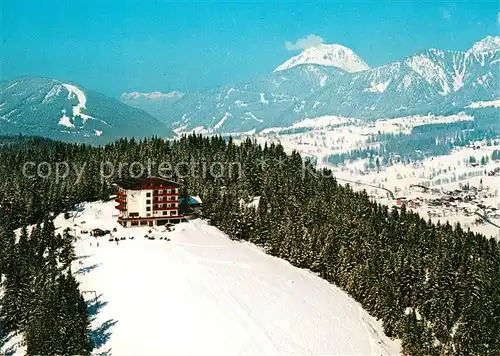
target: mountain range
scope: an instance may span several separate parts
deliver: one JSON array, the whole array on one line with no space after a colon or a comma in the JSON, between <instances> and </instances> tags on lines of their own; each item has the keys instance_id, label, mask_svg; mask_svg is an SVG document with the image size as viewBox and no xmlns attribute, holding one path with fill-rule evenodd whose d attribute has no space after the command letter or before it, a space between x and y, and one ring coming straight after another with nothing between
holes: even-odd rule
<instances>
[{"instance_id":1,"label":"mountain range","mask_svg":"<svg viewBox=\"0 0 500 356\"><path fill-rule=\"evenodd\" d=\"M403 60L372 68L351 50L343 46L322 44L311 47L280 65L272 72L262 75L247 82L230 84L197 92L189 93L167 100L143 94L139 99L130 100L130 94L124 94L127 104L140 107L166 122L177 132L193 131L210 133L259 131L268 127L289 126L300 120L327 115L336 115L371 120L429 113L442 114L459 111L476 102L488 102L500 99L500 37L487 36L465 52L433 49L419 52ZM161 101L163 106L161 110L152 110L150 106Z\"/></svg>"},{"instance_id":2,"label":"mountain range","mask_svg":"<svg viewBox=\"0 0 500 356\"><path fill-rule=\"evenodd\" d=\"M234 83L195 92L145 93L137 92L125 93L117 100L75 84L49 78L25 77L0 82L0 134L14 134L39 135L62 140L102 144L123 137L174 136L173 132L226 133L258 132L271 127L287 127L305 119L331 115L348 117L369 121L420 114L438 114L455 113L469 107L500 107L500 37L488 36L465 52L433 49L419 52L403 60L372 68L352 50L341 45L320 44L308 48L278 66L275 70L243 82Z\"/></svg>"}]
</instances>

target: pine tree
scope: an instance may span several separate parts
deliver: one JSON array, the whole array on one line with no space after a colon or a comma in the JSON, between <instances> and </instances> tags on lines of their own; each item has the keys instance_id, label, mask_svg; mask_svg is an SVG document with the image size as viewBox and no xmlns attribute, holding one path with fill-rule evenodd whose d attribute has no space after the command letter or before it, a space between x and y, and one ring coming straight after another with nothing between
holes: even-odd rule
<instances>
[{"instance_id":1,"label":"pine tree","mask_svg":"<svg viewBox=\"0 0 500 356\"><path fill-rule=\"evenodd\" d=\"M62 248L59 257L59 261L62 265L63 269L71 269L71 263L75 260L76 256L73 243L73 237L69 234L69 230L65 230L63 233L62 242Z\"/></svg>"}]
</instances>

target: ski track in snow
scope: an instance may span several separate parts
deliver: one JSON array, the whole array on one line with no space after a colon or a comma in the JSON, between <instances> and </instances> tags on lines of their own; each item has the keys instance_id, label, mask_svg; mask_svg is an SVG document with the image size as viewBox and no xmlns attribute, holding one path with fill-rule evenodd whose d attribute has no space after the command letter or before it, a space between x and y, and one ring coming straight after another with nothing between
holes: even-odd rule
<instances>
[{"instance_id":1,"label":"ski track in snow","mask_svg":"<svg viewBox=\"0 0 500 356\"><path fill-rule=\"evenodd\" d=\"M87 222L81 228L90 229L95 227L119 229L115 236L135 236L134 240L121 240L118 245L105 238L100 238L100 246L96 247L96 239L86 236L75 244L77 255L85 256L74 263L73 271L81 270L76 275L83 291L95 291L104 305L97 313L93 322L93 329L101 328L101 338L104 342L96 352L109 352L113 355L345 355L394 355L399 353L399 342L384 337L380 324L363 310L360 305L338 288L307 271L296 268L284 261L267 255L253 244L232 241L217 229L198 220L176 225L173 232L163 233L172 240L147 240L144 236L149 228L122 228L112 217L113 203L88 203L75 220L65 220L62 214L55 219L56 227L75 229L74 223Z\"/></svg>"}]
</instances>

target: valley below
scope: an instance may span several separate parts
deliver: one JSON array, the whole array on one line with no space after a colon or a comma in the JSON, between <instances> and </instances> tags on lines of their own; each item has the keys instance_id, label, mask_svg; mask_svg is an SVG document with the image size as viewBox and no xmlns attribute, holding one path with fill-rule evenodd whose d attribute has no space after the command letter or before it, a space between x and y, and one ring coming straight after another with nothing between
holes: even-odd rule
<instances>
[{"instance_id":1,"label":"valley below","mask_svg":"<svg viewBox=\"0 0 500 356\"><path fill-rule=\"evenodd\" d=\"M384 156L380 149L382 143L377 139L384 134L399 138L402 146L414 129L424 126L442 125L450 136L454 132L446 127L455 123L471 123L475 118L462 112L456 115L444 116L426 115L376 121L368 125L354 119L330 116L304 120L286 128L270 128L258 134L251 133L237 136L239 143L249 139L262 145L281 144L288 153L299 152L305 160L311 160L317 167L331 169L332 175L342 184L349 184L354 190L366 190L368 195L377 202L392 207L405 207L419 213L424 218L435 222L455 224L460 223L462 228L500 239L500 143L500 139L477 141L461 147L455 147L451 144L444 155L432 151L437 145L426 146L421 144L428 152L413 152L416 156L405 155L404 151L395 150Z\"/></svg>"}]
</instances>

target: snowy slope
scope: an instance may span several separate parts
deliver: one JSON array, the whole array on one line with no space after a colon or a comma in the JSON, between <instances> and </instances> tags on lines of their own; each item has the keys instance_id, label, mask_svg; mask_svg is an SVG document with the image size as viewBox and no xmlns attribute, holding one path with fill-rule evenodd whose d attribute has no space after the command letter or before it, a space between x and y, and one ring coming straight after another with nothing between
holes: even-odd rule
<instances>
[{"instance_id":1,"label":"snowy slope","mask_svg":"<svg viewBox=\"0 0 500 356\"><path fill-rule=\"evenodd\" d=\"M276 68L275 71L285 70L302 64L315 64L340 68L348 72L357 72L369 69L369 66L357 55L350 49L341 45L335 44L330 45L324 44L320 44L308 48L299 54L291 58Z\"/></svg>"},{"instance_id":2,"label":"snowy slope","mask_svg":"<svg viewBox=\"0 0 500 356\"><path fill-rule=\"evenodd\" d=\"M104 238L97 247L95 238L85 237L76 243L77 254L81 257L73 266L83 291L95 291L99 297L93 323L93 335L99 342L99 353L108 351L113 355L379 355L393 355L399 353L399 343L384 336L380 324L371 317L352 299L341 290L307 271L293 267L282 260L266 255L254 245L232 241L217 229L198 220L177 225L175 231L167 233L154 232L156 240L144 239L147 228L123 229L112 218L113 203L88 203L75 219L65 220L62 214L55 219L56 227L73 227L74 223L84 227L118 228L117 236L135 236L134 240L126 239L117 244ZM172 241L158 240L160 235L169 237ZM93 293L84 293L90 300Z\"/></svg>"},{"instance_id":3,"label":"snowy slope","mask_svg":"<svg viewBox=\"0 0 500 356\"><path fill-rule=\"evenodd\" d=\"M65 83L55 79L28 76L0 82L0 134L16 134L35 135L68 141L104 144L122 137L132 137L141 138L154 135L172 137L173 133L165 124L143 111L129 106L119 101L86 89L78 85Z\"/></svg>"},{"instance_id":4,"label":"snowy slope","mask_svg":"<svg viewBox=\"0 0 500 356\"><path fill-rule=\"evenodd\" d=\"M470 108L485 108L489 107L500 108L500 98L499 100L485 101L480 101L471 103L469 106L466 107Z\"/></svg>"},{"instance_id":5,"label":"snowy slope","mask_svg":"<svg viewBox=\"0 0 500 356\"><path fill-rule=\"evenodd\" d=\"M95 119L94 117L84 114L84 112L86 109L86 105L87 99L85 93L79 88L73 85L69 84L61 84L68 92L68 100L70 100L74 97L78 98L77 99L77 105L73 107L73 116L75 117L80 116L84 122L90 119Z\"/></svg>"},{"instance_id":6,"label":"snowy slope","mask_svg":"<svg viewBox=\"0 0 500 356\"><path fill-rule=\"evenodd\" d=\"M171 124L176 132L186 131L211 132L246 132L261 127L265 128L272 121L274 125L283 124L277 121L283 111L290 107L302 101L337 77L347 74L338 68L308 64L304 64L285 71L273 72L256 78L248 82L236 83L193 93L188 93L172 104L169 111L165 112L164 117L166 122ZM140 106L146 110L146 106Z\"/></svg>"},{"instance_id":7,"label":"snowy slope","mask_svg":"<svg viewBox=\"0 0 500 356\"><path fill-rule=\"evenodd\" d=\"M369 139L374 137L379 133L402 134L410 134L415 127L423 125L442 124L447 124L462 121L471 121L475 118L462 112L455 115L440 116L436 115L421 115L400 117L386 120L379 120L368 125L360 119L337 116L327 116L305 119L287 127L274 127L246 135L240 135L235 138L236 142L241 142L249 138L256 141L262 145L269 143L281 144L286 152L291 153L297 150L302 156L314 157L318 163L325 162L330 155L350 152L355 150L377 146L378 143L370 143Z\"/></svg>"}]
</instances>

